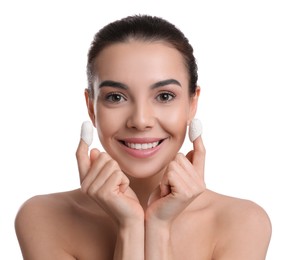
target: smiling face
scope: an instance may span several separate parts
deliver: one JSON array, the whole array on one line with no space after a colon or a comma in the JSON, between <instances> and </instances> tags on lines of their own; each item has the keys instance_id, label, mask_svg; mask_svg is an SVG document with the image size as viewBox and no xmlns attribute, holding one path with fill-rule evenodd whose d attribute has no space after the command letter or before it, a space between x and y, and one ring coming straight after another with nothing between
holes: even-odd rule
<instances>
[{"instance_id":1,"label":"smiling face","mask_svg":"<svg viewBox=\"0 0 286 260\"><path fill-rule=\"evenodd\" d=\"M185 138L187 124L192 120L196 111L199 88L195 97L191 98L188 90L189 78L183 57L177 50L161 42L153 42L132 41L125 43L116 43L104 49L97 58L95 63L96 69L95 96L94 111L90 99L88 104L91 117L97 129L100 140L107 153L118 162L122 170L130 176L137 178L146 178L162 171L178 152Z\"/></svg>"}]
</instances>

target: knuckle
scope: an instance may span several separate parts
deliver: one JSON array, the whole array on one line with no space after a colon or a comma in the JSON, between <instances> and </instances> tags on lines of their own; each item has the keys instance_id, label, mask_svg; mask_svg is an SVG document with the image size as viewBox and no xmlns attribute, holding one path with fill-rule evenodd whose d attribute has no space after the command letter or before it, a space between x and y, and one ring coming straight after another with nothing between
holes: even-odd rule
<instances>
[{"instance_id":1,"label":"knuckle","mask_svg":"<svg viewBox=\"0 0 286 260\"><path fill-rule=\"evenodd\" d=\"M110 160L111 158L106 152L102 152L99 156L100 156L100 159L105 160Z\"/></svg>"},{"instance_id":2,"label":"knuckle","mask_svg":"<svg viewBox=\"0 0 286 260\"><path fill-rule=\"evenodd\" d=\"M109 190L108 190L103 187L99 189L96 194L97 198L101 201L107 201L109 196Z\"/></svg>"},{"instance_id":3,"label":"knuckle","mask_svg":"<svg viewBox=\"0 0 286 260\"><path fill-rule=\"evenodd\" d=\"M177 164L177 162L175 161L171 161L168 166L168 171L172 171L176 168Z\"/></svg>"},{"instance_id":4,"label":"knuckle","mask_svg":"<svg viewBox=\"0 0 286 260\"><path fill-rule=\"evenodd\" d=\"M117 169L117 171L116 169L113 173L114 176L119 176L117 177L121 176L120 177L122 176L122 172L121 171Z\"/></svg>"},{"instance_id":5,"label":"knuckle","mask_svg":"<svg viewBox=\"0 0 286 260\"><path fill-rule=\"evenodd\" d=\"M184 156L180 153L178 153L175 157L174 162L178 163L182 160L182 156Z\"/></svg>"},{"instance_id":6,"label":"knuckle","mask_svg":"<svg viewBox=\"0 0 286 260\"><path fill-rule=\"evenodd\" d=\"M88 189L86 184L85 186L85 182L82 182L81 187L81 191L86 194L87 194Z\"/></svg>"},{"instance_id":7,"label":"knuckle","mask_svg":"<svg viewBox=\"0 0 286 260\"><path fill-rule=\"evenodd\" d=\"M77 149L75 155L78 161L79 160L82 158L82 154L80 150L81 149Z\"/></svg>"},{"instance_id":8,"label":"knuckle","mask_svg":"<svg viewBox=\"0 0 286 260\"><path fill-rule=\"evenodd\" d=\"M178 153L176 157L177 158L180 160L185 158L185 155L182 153Z\"/></svg>"},{"instance_id":9,"label":"knuckle","mask_svg":"<svg viewBox=\"0 0 286 260\"><path fill-rule=\"evenodd\" d=\"M111 159L107 162L108 164L111 168L117 168L118 166L118 164L115 160Z\"/></svg>"},{"instance_id":10,"label":"knuckle","mask_svg":"<svg viewBox=\"0 0 286 260\"><path fill-rule=\"evenodd\" d=\"M95 197L96 193L96 190L92 184L91 186L89 186L86 190L87 195L89 195L91 197Z\"/></svg>"},{"instance_id":11,"label":"knuckle","mask_svg":"<svg viewBox=\"0 0 286 260\"><path fill-rule=\"evenodd\" d=\"M95 197L94 194L95 193L93 189L91 188L93 187L89 187L87 188L86 188L85 192L89 197L94 198Z\"/></svg>"},{"instance_id":12,"label":"knuckle","mask_svg":"<svg viewBox=\"0 0 286 260\"><path fill-rule=\"evenodd\" d=\"M166 175L167 178L167 179L171 180L175 178L176 176L175 177L176 173L174 170L169 170Z\"/></svg>"}]
</instances>

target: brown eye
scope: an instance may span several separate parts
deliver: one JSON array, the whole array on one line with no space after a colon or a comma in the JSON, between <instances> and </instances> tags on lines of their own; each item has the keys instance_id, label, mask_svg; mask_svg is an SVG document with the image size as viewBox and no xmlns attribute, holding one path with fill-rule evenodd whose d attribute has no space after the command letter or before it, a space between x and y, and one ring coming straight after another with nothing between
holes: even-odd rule
<instances>
[{"instance_id":1,"label":"brown eye","mask_svg":"<svg viewBox=\"0 0 286 260\"><path fill-rule=\"evenodd\" d=\"M172 101L175 97L176 96L172 93L168 92L162 92L164 93L160 93L156 98L158 101L164 103Z\"/></svg>"},{"instance_id":2,"label":"brown eye","mask_svg":"<svg viewBox=\"0 0 286 260\"><path fill-rule=\"evenodd\" d=\"M109 102L114 103L119 103L124 101L127 99L124 96L118 93L111 93L107 95L105 99Z\"/></svg>"}]
</instances>

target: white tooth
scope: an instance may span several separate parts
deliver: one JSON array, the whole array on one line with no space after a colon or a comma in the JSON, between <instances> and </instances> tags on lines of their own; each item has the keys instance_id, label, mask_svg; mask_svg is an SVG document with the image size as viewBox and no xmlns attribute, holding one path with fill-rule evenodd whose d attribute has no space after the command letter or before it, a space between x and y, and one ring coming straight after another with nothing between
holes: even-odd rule
<instances>
[{"instance_id":1,"label":"white tooth","mask_svg":"<svg viewBox=\"0 0 286 260\"><path fill-rule=\"evenodd\" d=\"M135 149L139 149L138 150L142 148L141 144L135 144Z\"/></svg>"},{"instance_id":2,"label":"white tooth","mask_svg":"<svg viewBox=\"0 0 286 260\"><path fill-rule=\"evenodd\" d=\"M126 145L130 148L139 150L150 149L156 147L159 143L159 141L151 143L137 144L139 143L126 143Z\"/></svg>"}]
</instances>

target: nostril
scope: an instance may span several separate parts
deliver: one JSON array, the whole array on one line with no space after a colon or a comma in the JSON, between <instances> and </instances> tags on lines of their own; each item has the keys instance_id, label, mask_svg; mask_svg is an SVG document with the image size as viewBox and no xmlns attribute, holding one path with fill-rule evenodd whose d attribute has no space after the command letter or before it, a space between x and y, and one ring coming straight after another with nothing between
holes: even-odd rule
<instances>
[{"instance_id":1,"label":"nostril","mask_svg":"<svg viewBox=\"0 0 286 260\"><path fill-rule=\"evenodd\" d=\"M155 124L155 120L151 105L150 103L142 102L137 102L131 110L128 118L127 125L130 128L135 129L141 131L147 130L153 128L154 124Z\"/></svg>"},{"instance_id":2,"label":"nostril","mask_svg":"<svg viewBox=\"0 0 286 260\"><path fill-rule=\"evenodd\" d=\"M145 119L147 118L130 118L127 123L127 127L130 128L142 131L145 130L147 130L153 128L155 124L154 121L155 120L151 118Z\"/></svg>"}]
</instances>

